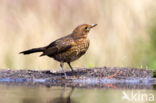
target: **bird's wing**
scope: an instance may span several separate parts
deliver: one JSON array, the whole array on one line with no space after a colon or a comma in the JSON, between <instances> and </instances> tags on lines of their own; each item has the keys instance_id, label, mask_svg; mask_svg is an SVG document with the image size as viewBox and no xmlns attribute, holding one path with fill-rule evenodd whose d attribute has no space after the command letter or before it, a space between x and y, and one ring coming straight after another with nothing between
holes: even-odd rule
<instances>
[{"instance_id":1,"label":"bird's wing","mask_svg":"<svg viewBox=\"0 0 156 103\"><path fill-rule=\"evenodd\" d=\"M56 55L56 54L64 52L71 48L73 45L73 40L69 38L61 38L63 39L59 39L53 42L46 47L42 55L46 55L51 56Z\"/></svg>"}]
</instances>

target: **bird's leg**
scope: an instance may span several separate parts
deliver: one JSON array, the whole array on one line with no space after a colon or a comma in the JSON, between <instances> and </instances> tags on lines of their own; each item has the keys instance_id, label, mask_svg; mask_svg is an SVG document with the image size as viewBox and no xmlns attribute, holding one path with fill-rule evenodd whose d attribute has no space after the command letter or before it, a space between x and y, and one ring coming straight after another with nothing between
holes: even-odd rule
<instances>
[{"instance_id":1,"label":"bird's leg","mask_svg":"<svg viewBox=\"0 0 156 103\"><path fill-rule=\"evenodd\" d=\"M74 71L69 61L68 64L70 68L72 71L73 73Z\"/></svg>"},{"instance_id":2,"label":"bird's leg","mask_svg":"<svg viewBox=\"0 0 156 103\"><path fill-rule=\"evenodd\" d=\"M67 76L65 72L63 67L64 65L63 61L62 63L61 61L60 66L63 72L65 77L67 77Z\"/></svg>"}]
</instances>

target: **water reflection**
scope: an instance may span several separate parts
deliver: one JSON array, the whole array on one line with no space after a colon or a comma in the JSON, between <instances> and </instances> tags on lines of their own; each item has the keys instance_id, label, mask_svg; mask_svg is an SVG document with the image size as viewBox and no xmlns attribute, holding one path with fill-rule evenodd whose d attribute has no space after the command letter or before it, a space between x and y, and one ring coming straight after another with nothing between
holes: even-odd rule
<instances>
[{"instance_id":1,"label":"water reflection","mask_svg":"<svg viewBox=\"0 0 156 103\"><path fill-rule=\"evenodd\" d=\"M134 101L124 100L122 99L123 95L123 92L128 94L127 95L131 97L132 99L131 94L132 93L139 96L137 97L144 95L142 94L146 94L148 97L149 98L151 94L152 95L154 96L154 101L150 102L152 103L155 103L156 101L156 91L154 90L149 90L141 89L143 90L125 89L117 89L91 88L81 88L57 87L49 87L49 88L42 86L35 87L17 86L0 85L0 103L131 103L135 102L136 103L149 103L149 101L144 99L144 101ZM138 100L141 98L137 98Z\"/></svg>"},{"instance_id":2,"label":"water reflection","mask_svg":"<svg viewBox=\"0 0 156 103\"><path fill-rule=\"evenodd\" d=\"M73 89L72 87L67 97L64 97L65 91L65 87L61 90L61 94L60 97L58 97L50 101L49 103L77 103L72 99L71 98L72 94L74 90L74 86Z\"/></svg>"},{"instance_id":3,"label":"water reflection","mask_svg":"<svg viewBox=\"0 0 156 103\"><path fill-rule=\"evenodd\" d=\"M74 90L74 88L70 88L72 89L70 90L69 89L68 87L67 92L65 87L64 87L62 88L60 88L60 94L59 92L60 95L55 98L53 98L47 99L46 103L78 103L76 102L72 99L71 98L72 94ZM22 103L41 103L39 102L43 101L38 98L23 98L22 101ZM67 96L64 95L67 93ZM68 93L68 89L69 91L69 92Z\"/></svg>"}]
</instances>

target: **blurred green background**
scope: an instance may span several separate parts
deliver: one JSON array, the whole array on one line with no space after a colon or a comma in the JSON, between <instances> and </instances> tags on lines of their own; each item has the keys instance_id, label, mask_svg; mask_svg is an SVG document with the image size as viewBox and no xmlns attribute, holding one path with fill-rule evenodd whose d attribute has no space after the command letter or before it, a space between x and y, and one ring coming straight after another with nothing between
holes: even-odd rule
<instances>
[{"instance_id":1,"label":"blurred green background","mask_svg":"<svg viewBox=\"0 0 156 103\"><path fill-rule=\"evenodd\" d=\"M99 66L97 67L106 66L133 67L149 68L154 69L156 68L156 0L1 0L0 3L0 68L3 69L9 68L10 69L55 69L59 68L59 63L50 58L46 57L39 57L40 54L36 54L25 56L17 54L23 50L47 45L54 40L62 36L64 36L72 32L75 27L81 24L86 23L91 24L96 23L99 25L89 33L89 36L91 43L90 47L86 55L82 57L78 60L72 63L74 67L92 67Z\"/></svg>"}]
</instances>

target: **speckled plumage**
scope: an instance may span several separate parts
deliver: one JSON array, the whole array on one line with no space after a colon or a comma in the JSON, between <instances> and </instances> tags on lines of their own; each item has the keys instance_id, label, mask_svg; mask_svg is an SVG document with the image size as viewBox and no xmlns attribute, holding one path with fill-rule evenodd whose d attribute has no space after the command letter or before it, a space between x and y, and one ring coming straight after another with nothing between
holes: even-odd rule
<instances>
[{"instance_id":1,"label":"speckled plumage","mask_svg":"<svg viewBox=\"0 0 156 103\"><path fill-rule=\"evenodd\" d=\"M74 29L72 33L66 36L56 40L48 45L48 46L43 47L39 48L35 48L21 52L19 53L28 54L29 54L37 52L42 52L41 56L47 55L48 56L53 58L61 63L61 66L63 70L63 64L64 62L68 63L71 69L73 70L70 64L70 62L71 62L78 59L79 58L86 53L87 50L89 46L89 39L87 37L88 32L89 34L90 29L96 26L97 24L90 25L88 24L83 24L81 25L80 25Z\"/></svg>"}]
</instances>

